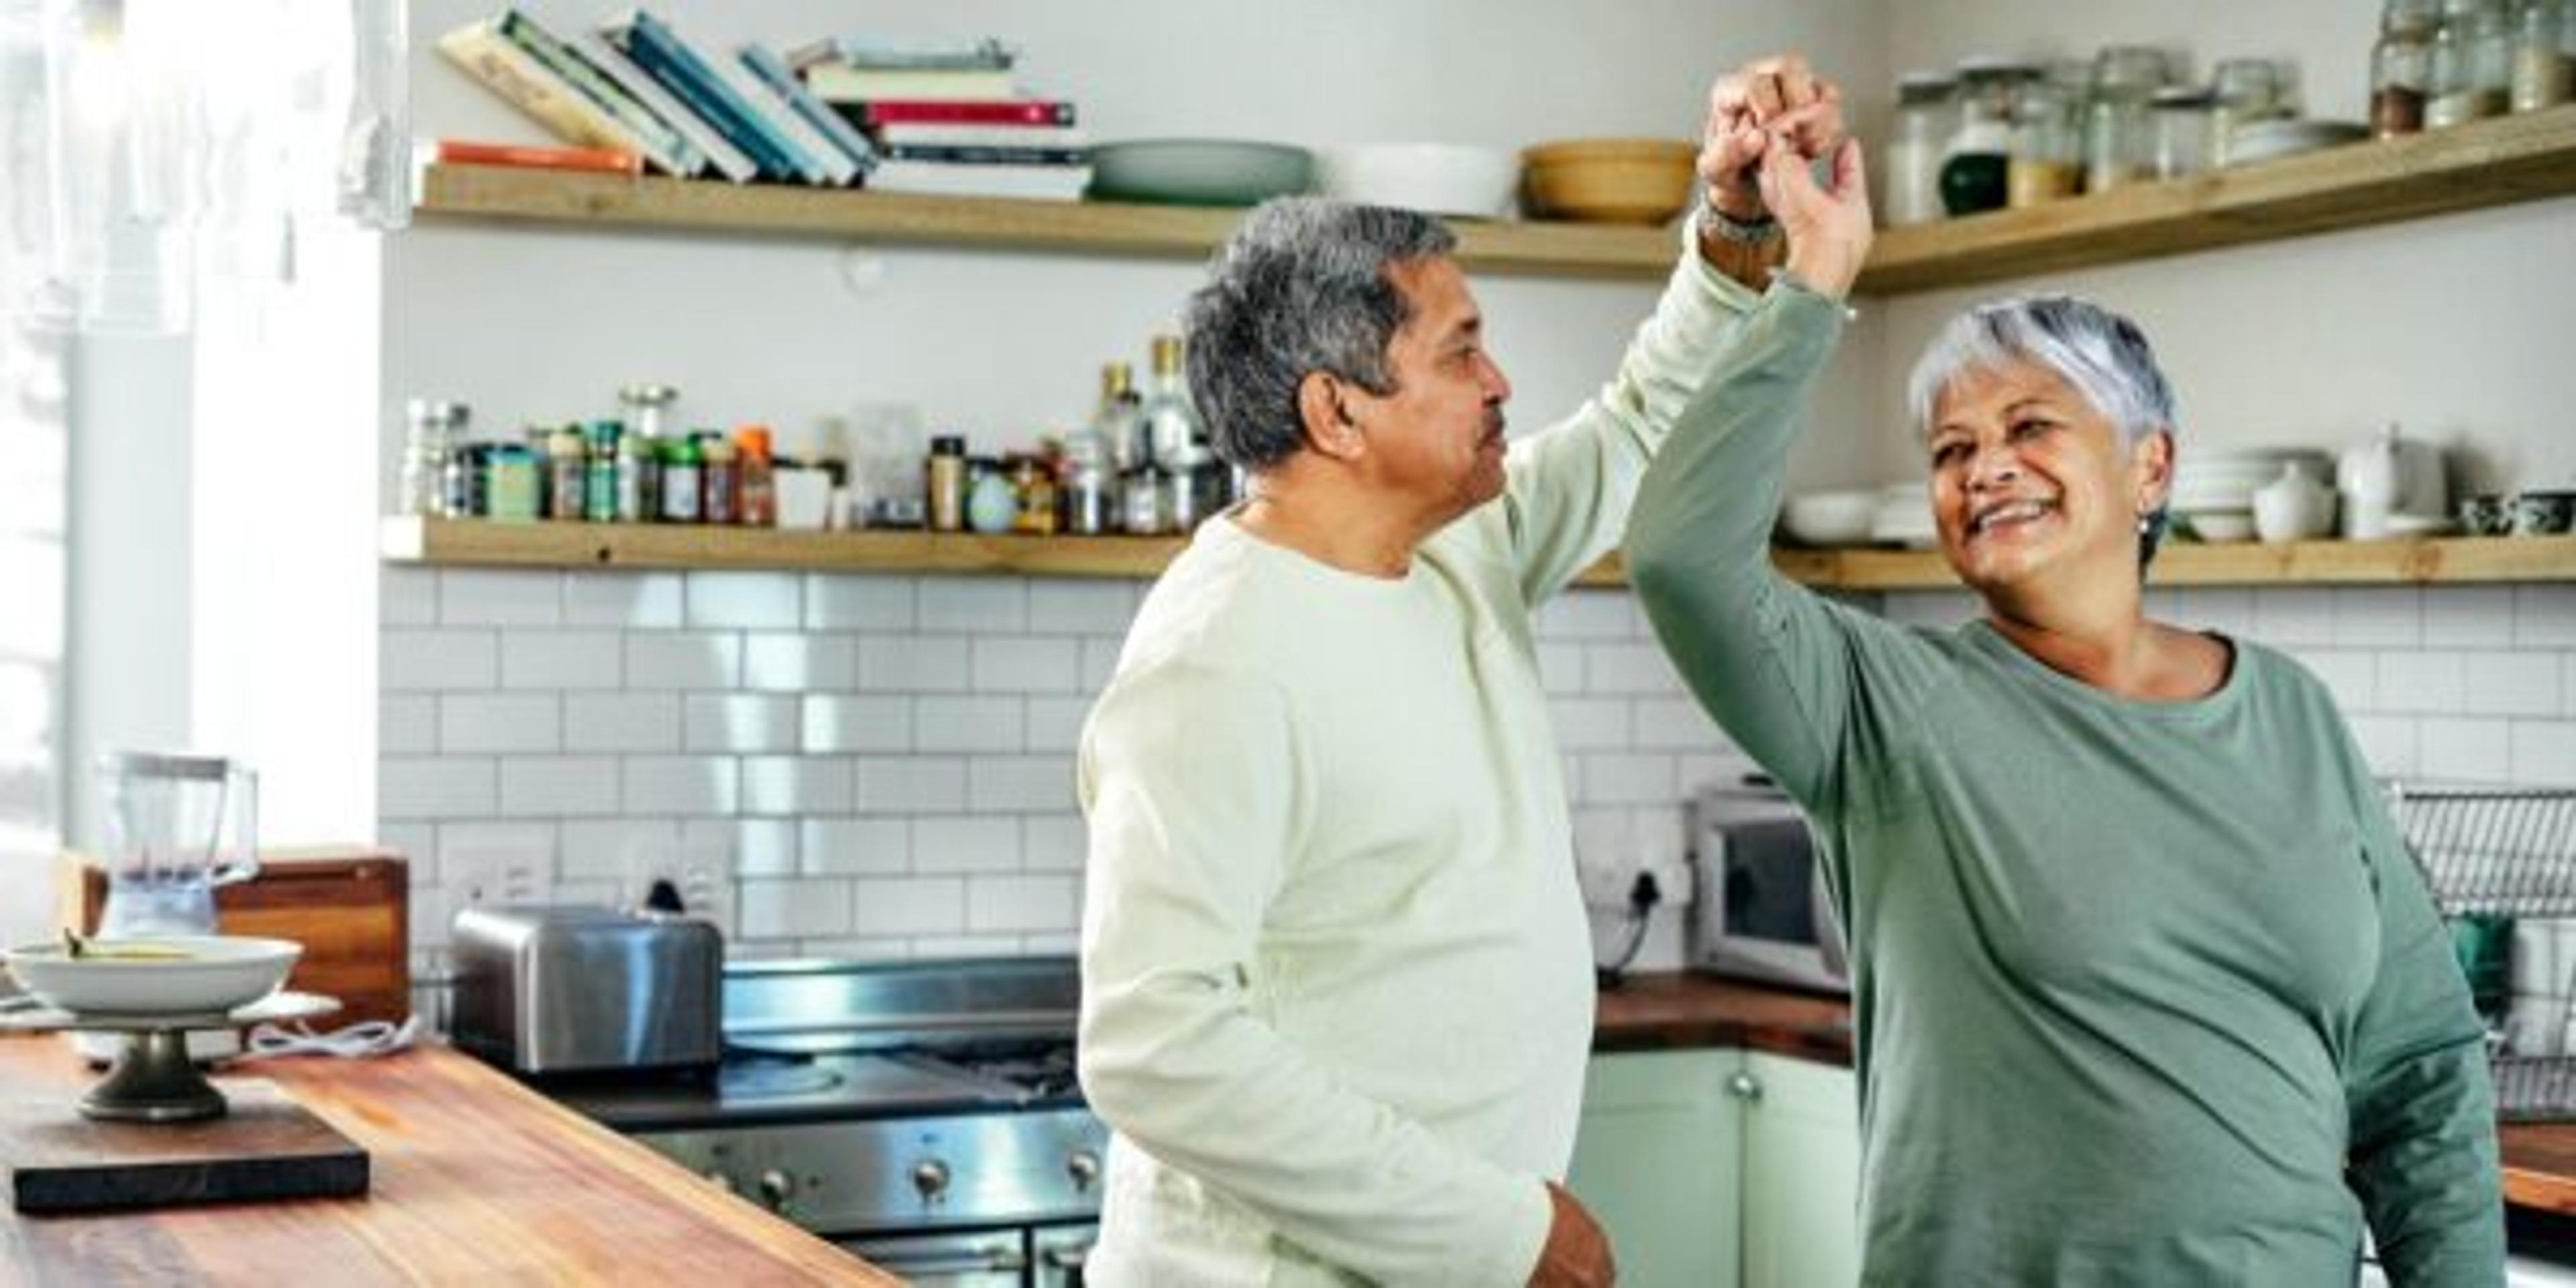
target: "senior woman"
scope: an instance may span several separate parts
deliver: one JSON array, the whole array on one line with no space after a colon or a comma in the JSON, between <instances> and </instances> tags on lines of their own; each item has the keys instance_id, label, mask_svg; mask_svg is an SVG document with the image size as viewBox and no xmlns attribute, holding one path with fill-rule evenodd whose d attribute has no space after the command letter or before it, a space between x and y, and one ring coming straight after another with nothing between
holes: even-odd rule
<instances>
[{"instance_id":1,"label":"senior woman","mask_svg":"<svg viewBox=\"0 0 2576 1288\"><path fill-rule=\"evenodd\" d=\"M1766 297L1711 393L1648 473L1627 534L1631 574L1659 636L1705 707L1806 809L1852 946L1864 1164L1865 1280L1935 1283L2351 1284L2367 1226L2398 1283L2497 1283L2504 1245L2494 1131L2480 1032L2446 934L2326 690L2288 658L2254 644L2147 619L2141 581L2160 533L2174 450L2174 401L2142 334L2125 319L2071 298L2014 299L1970 310L1937 336L1910 381L1943 557L1983 602L1983 618L1950 633L1902 628L1808 592L1772 570L1765 549L1796 413L1842 326L1838 274ZM1827 189L1775 154L1761 166L1767 199L1791 238L1868 219L1855 156Z\"/></svg>"}]
</instances>

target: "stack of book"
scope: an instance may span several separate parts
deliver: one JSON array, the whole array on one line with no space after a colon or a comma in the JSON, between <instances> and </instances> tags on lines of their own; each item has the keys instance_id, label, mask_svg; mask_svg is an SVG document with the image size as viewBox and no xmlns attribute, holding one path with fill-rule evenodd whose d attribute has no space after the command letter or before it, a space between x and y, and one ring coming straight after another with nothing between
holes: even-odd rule
<instances>
[{"instance_id":1,"label":"stack of book","mask_svg":"<svg viewBox=\"0 0 2576 1288\"><path fill-rule=\"evenodd\" d=\"M711 172L738 183L761 180L841 187L859 182L878 161L873 144L841 114L814 96L781 56L756 42L713 52L684 40L669 23L641 10L565 41L513 6L498 13L445 34L436 43L448 59L556 134L581 148L628 154L664 173L687 178ZM543 162L547 151L517 153L518 163ZM442 154L465 160L473 151L442 146Z\"/></svg>"},{"instance_id":2,"label":"stack of book","mask_svg":"<svg viewBox=\"0 0 2576 1288\"><path fill-rule=\"evenodd\" d=\"M820 40L791 52L789 59L813 95L867 135L880 159L866 181L871 188L883 191L1064 200L1079 199L1091 176L1088 140L1077 121L1074 103L1025 93L1014 74L1015 53L999 40L944 41L851 37Z\"/></svg>"}]
</instances>

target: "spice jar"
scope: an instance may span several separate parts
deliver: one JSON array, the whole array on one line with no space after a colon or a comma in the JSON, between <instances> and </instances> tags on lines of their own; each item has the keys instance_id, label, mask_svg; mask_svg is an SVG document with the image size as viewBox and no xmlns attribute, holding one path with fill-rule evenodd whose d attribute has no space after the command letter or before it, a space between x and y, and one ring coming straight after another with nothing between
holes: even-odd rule
<instances>
[{"instance_id":1,"label":"spice jar","mask_svg":"<svg viewBox=\"0 0 2576 1288\"><path fill-rule=\"evenodd\" d=\"M2517 113L2543 110L2571 100L2571 59L2561 45L2565 32L2564 5L2555 0L2530 0L2518 14L2510 86L2510 110Z\"/></svg>"},{"instance_id":2,"label":"spice jar","mask_svg":"<svg viewBox=\"0 0 2576 1288\"><path fill-rule=\"evenodd\" d=\"M660 451L660 520L669 523L696 523L701 520L702 480L702 463L697 441L688 435L664 439Z\"/></svg>"},{"instance_id":3,"label":"spice jar","mask_svg":"<svg viewBox=\"0 0 2576 1288\"><path fill-rule=\"evenodd\" d=\"M2076 195L2082 178L2083 157L2080 136L2075 129L2074 102L2054 83L2040 82L2026 86L2018 96L2008 172L2008 206L2015 209L2029 208Z\"/></svg>"},{"instance_id":4,"label":"spice jar","mask_svg":"<svg viewBox=\"0 0 2576 1288\"><path fill-rule=\"evenodd\" d=\"M646 522L658 516L658 493L648 486L648 479L658 475L658 461L651 456L642 435L631 432L621 432L616 438L616 496L614 517L621 522L631 523Z\"/></svg>"},{"instance_id":5,"label":"spice jar","mask_svg":"<svg viewBox=\"0 0 2576 1288\"><path fill-rule=\"evenodd\" d=\"M2209 169L2211 162L2211 116L2212 96L2206 91L2184 86L2171 86L2158 90L2150 100L2153 120L2152 173L2159 179L2176 178Z\"/></svg>"},{"instance_id":6,"label":"spice jar","mask_svg":"<svg viewBox=\"0 0 2576 1288\"><path fill-rule=\"evenodd\" d=\"M450 489L449 473L468 414L463 404L441 400L414 398L406 404L407 433L397 508L404 515L460 517L467 513L463 488Z\"/></svg>"},{"instance_id":7,"label":"spice jar","mask_svg":"<svg viewBox=\"0 0 2576 1288\"><path fill-rule=\"evenodd\" d=\"M738 522L745 526L770 527L777 523L777 511L770 431L766 426L752 425L738 429L735 438L738 461Z\"/></svg>"},{"instance_id":8,"label":"spice jar","mask_svg":"<svg viewBox=\"0 0 2576 1288\"><path fill-rule=\"evenodd\" d=\"M2372 54L2371 126L2374 138L2387 139L2418 132L2424 127L2426 104L2431 81L2432 41L2439 18L2431 0L2388 0L2383 11L2381 34Z\"/></svg>"},{"instance_id":9,"label":"spice jar","mask_svg":"<svg viewBox=\"0 0 2576 1288\"><path fill-rule=\"evenodd\" d=\"M1882 218L1889 227L1933 222L1944 215L1940 191L1940 174L1947 145L1956 127L1958 84L1952 75L1937 71L1906 72L1898 81L1898 101L1885 154Z\"/></svg>"},{"instance_id":10,"label":"spice jar","mask_svg":"<svg viewBox=\"0 0 2576 1288\"><path fill-rule=\"evenodd\" d=\"M2038 80L2040 70L2028 64L1994 59L1968 59L1959 64L1960 93L1958 125L1945 150L1940 179L1943 207L1952 217L2002 208L2007 204L2013 110L2020 90Z\"/></svg>"},{"instance_id":11,"label":"spice jar","mask_svg":"<svg viewBox=\"0 0 2576 1288\"><path fill-rule=\"evenodd\" d=\"M1120 527L1129 535L1160 535L1173 530L1169 510L1170 496L1164 473L1150 463L1126 472L1121 481Z\"/></svg>"},{"instance_id":12,"label":"spice jar","mask_svg":"<svg viewBox=\"0 0 2576 1288\"><path fill-rule=\"evenodd\" d=\"M1059 529L1059 491L1054 472L1045 460L1032 456L1012 458L1010 470L1017 508L1011 530L1025 535L1052 535Z\"/></svg>"},{"instance_id":13,"label":"spice jar","mask_svg":"<svg viewBox=\"0 0 2576 1288\"><path fill-rule=\"evenodd\" d=\"M731 525L738 522L738 458L735 446L720 433L707 432L699 435L702 478L702 497L701 512L705 523Z\"/></svg>"},{"instance_id":14,"label":"spice jar","mask_svg":"<svg viewBox=\"0 0 2576 1288\"><path fill-rule=\"evenodd\" d=\"M533 521L539 517L542 486L537 454L527 446L515 443L498 443L489 448L485 495L488 517L500 521Z\"/></svg>"},{"instance_id":15,"label":"spice jar","mask_svg":"<svg viewBox=\"0 0 2576 1288\"><path fill-rule=\"evenodd\" d=\"M932 438L925 469L927 525L931 531L956 532L964 530L968 481L964 437L955 435L940 435Z\"/></svg>"},{"instance_id":16,"label":"spice jar","mask_svg":"<svg viewBox=\"0 0 2576 1288\"><path fill-rule=\"evenodd\" d=\"M587 443L579 427L568 425L550 434L547 440L547 464L549 479L547 514L550 519L561 521L580 521L584 516L588 486Z\"/></svg>"},{"instance_id":17,"label":"spice jar","mask_svg":"<svg viewBox=\"0 0 2576 1288\"><path fill-rule=\"evenodd\" d=\"M1011 531L1019 510L1017 494L1011 478L1003 469L999 461L989 457L975 457L968 461L966 516L968 527L978 534L997 534Z\"/></svg>"},{"instance_id":18,"label":"spice jar","mask_svg":"<svg viewBox=\"0 0 2576 1288\"><path fill-rule=\"evenodd\" d=\"M2431 90L2425 113L2426 128L2443 128L2501 114L2509 107L2512 43L2510 23L2494 0L2444 0L2441 20L2434 37L2431 64Z\"/></svg>"},{"instance_id":19,"label":"spice jar","mask_svg":"<svg viewBox=\"0 0 2576 1288\"><path fill-rule=\"evenodd\" d=\"M619 423L612 420L596 420L587 425L584 438L584 491L583 508L585 517L594 522L615 521L619 516L619 476L618 457Z\"/></svg>"},{"instance_id":20,"label":"spice jar","mask_svg":"<svg viewBox=\"0 0 2576 1288\"><path fill-rule=\"evenodd\" d=\"M2084 187L2087 192L2101 192L2153 177L2151 96L2165 81L2165 61L2161 50L2143 46L2109 46L2096 56L2086 118Z\"/></svg>"}]
</instances>

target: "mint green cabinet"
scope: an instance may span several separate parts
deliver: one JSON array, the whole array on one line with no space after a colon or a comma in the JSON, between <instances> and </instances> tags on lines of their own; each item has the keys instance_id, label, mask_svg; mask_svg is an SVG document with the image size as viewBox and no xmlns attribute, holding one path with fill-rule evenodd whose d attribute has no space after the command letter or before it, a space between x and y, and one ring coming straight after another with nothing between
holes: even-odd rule
<instances>
[{"instance_id":1,"label":"mint green cabinet","mask_svg":"<svg viewBox=\"0 0 2576 1288\"><path fill-rule=\"evenodd\" d=\"M1739 1281L1739 1223L1744 1107L1727 1089L1744 1062L1742 1053L1732 1049L1694 1049L1596 1056L1589 1065L1583 1113L1567 1185L1603 1225L1611 1241L1623 1288L1735 1288Z\"/></svg>"},{"instance_id":2,"label":"mint green cabinet","mask_svg":"<svg viewBox=\"0 0 2576 1288\"><path fill-rule=\"evenodd\" d=\"M1596 1055L1589 1067L1584 1108L1568 1185L1603 1224L1613 1244L1623 1288L1842 1288L1857 1281L1859 1254L1856 1208L1859 1149L1854 1077L1848 1069L1727 1048Z\"/></svg>"}]
</instances>

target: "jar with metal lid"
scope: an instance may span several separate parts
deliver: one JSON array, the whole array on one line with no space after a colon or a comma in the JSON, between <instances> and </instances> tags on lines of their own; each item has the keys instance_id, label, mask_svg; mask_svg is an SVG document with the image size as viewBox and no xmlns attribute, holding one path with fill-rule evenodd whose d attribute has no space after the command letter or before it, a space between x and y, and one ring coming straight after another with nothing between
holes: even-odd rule
<instances>
[{"instance_id":1,"label":"jar with metal lid","mask_svg":"<svg viewBox=\"0 0 2576 1288\"><path fill-rule=\"evenodd\" d=\"M2204 171L2211 166L2211 118L2212 96L2207 91L2187 86L2168 86L2155 92L2150 101L2153 120L2153 175L2160 179L2176 178Z\"/></svg>"},{"instance_id":2,"label":"jar with metal lid","mask_svg":"<svg viewBox=\"0 0 2576 1288\"><path fill-rule=\"evenodd\" d=\"M660 448L661 472L660 477L661 521L669 523L696 523L702 520L702 461L697 440L683 435L663 439Z\"/></svg>"},{"instance_id":3,"label":"jar with metal lid","mask_svg":"<svg viewBox=\"0 0 2576 1288\"><path fill-rule=\"evenodd\" d=\"M2234 134L2243 126L2288 115L2288 85L2282 66L2272 60L2255 58L2222 59L2214 69L2209 127L2211 163L2223 167L2230 161Z\"/></svg>"},{"instance_id":4,"label":"jar with metal lid","mask_svg":"<svg viewBox=\"0 0 2576 1288\"><path fill-rule=\"evenodd\" d=\"M2041 70L2027 63L1989 59L1967 59L1958 64L1960 87L1958 124L1945 149L1940 178L1943 208L1954 217L2003 208L2007 203L2014 108L2021 90L2039 80Z\"/></svg>"},{"instance_id":5,"label":"jar with metal lid","mask_svg":"<svg viewBox=\"0 0 2576 1288\"><path fill-rule=\"evenodd\" d=\"M1009 458L1008 467L1017 506L1012 525L1012 531L1026 535L1052 535L1058 531L1061 519L1057 478L1051 461L1031 454Z\"/></svg>"},{"instance_id":6,"label":"jar with metal lid","mask_svg":"<svg viewBox=\"0 0 2576 1288\"><path fill-rule=\"evenodd\" d=\"M1018 495L1010 475L999 460L989 457L973 457L967 461L968 476L966 506L967 527L978 534L998 534L1011 531L1019 514Z\"/></svg>"},{"instance_id":7,"label":"jar with metal lid","mask_svg":"<svg viewBox=\"0 0 2576 1288\"><path fill-rule=\"evenodd\" d=\"M2502 114L2508 109L2510 95L2511 27L2499 5L2490 0L2444 0L2441 19L2434 38L2431 61L2431 89L2425 112L2426 128L2443 128Z\"/></svg>"},{"instance_id":8,"label":"jar with metal lid","mask_svg":"<svg viewBox=\"0 0 2576 1288\"><path fill-rule=\"evenodd\" d=\"M2385 0L2380 36L2372 52L2371 126L2374 138L2387 139L2418 132L2424 127L2426 105L2431 82L2432 41L2439 17L2432 0Z\"/></svg>"},{"instance_id":9,"label":"jar with metal lid","mask_svg":"<svg viewBox=\"0 0 2576 1288\"><path fill-rule=\"evenodd\" d=\"M738 522L738 454L734 445L721 433L709 431L698 435L702 477L701 513L705 523L718 525L732 525Z\"/></svg>"},{"instance_id":10,"label":"jar with metal lid","mask_svg":"<svg viewBox=\"0 0 2576 1288\"><path fill-rule=\"evenodd\" d=\"M583 446L584 475L583 502L584 517L594 522L614 521L618 516L618 474L617 451L621 429L618 421L597 419L585 426Z\"/></svg>"},{"instance_id":11,"label":"jar with metal lid","mask_svg":"<svg viewBox=\"0 0 2576 1288\"><path fill-rule=\"evenodd\" d=\"M939 435L932 438L925 466L927 527L934 532L958 532L965 530L968 481L964 437L957 435Z\"/></svg>"},{"instance_id":12,"label":"jar with metal lid","mask_svg":"<svg viewBox=\"0 0 2576 1288\"><path fill-rule=\"evenodd\" d=\"M1882 206L1882 221L1890 227L1929 223L1944 216L1940 192L1940 174L1945 151L1956 126L1958 110L1958 81L1950 74L1938 71L1911 71L1899 77L1898 98L1885 155Z\"/></svg>"},{"instance_id":13,"label":"jar with metal lid","mask_svg":"<svg viewBox=\"0 0 2576 1288\"><path fill-rule=\"evenodd\" d=\"M2166 63L2162 51L2146 46L2108 46L2097 53L2086 112L2085 157L2085 191L2099 193L2153 177L2151 103L2153 92L2166 82Z\"/></svg>"},{"instance_id":14,"label":"jar with metal lid","mask_svg":"<svg viewBox=\"0 0 2576 1288\"><path fill-rule=\"evenodd\" d=\"M2036 82L2024 88L2018 97L2008 172L2008 206L2019 210L2077 195L2083 173L2082 142L2076 123L2076 102L2052 82Z\"/></svg>"},{"instance_id":15,"label":"jar with metal lid","mask_svg":"<svg viewBox=\"0 0 2576 1288\"><path fill-rule=\"evenodd\" d=\"M469 413L462 403L433 399L413 398L406 405L407 430L397 507L403 515L463 517L463 489L450 490L449 474Z\"/></svg>"},{"instance_id":16,"label":"jar with metal lid","mask_svg":"<svg viewBox=\"0 0 2576 1288\"><path fill-rule=\"evenodd\" d=\"M2576 63L2562 47L2567 21L2564 11L2570 7L2557 0L2528 0L2517 16L2510 88L2510 110L2517 113L2544 110L2571 100L2571 72L2576 72Z\"/></svg>"},{"instance_id":17,"label":"jar with metal lid","mask_svg":"<svg viewBox=\"0 0 2576 1288\"><path fill-rule=\"evenodd\" d=\"M497 521L534 521L539 517L542 487L539 460L533 449L518 443L498 443L489 448L485 494L488 517Z\"/></svg>"}]
</instances>

